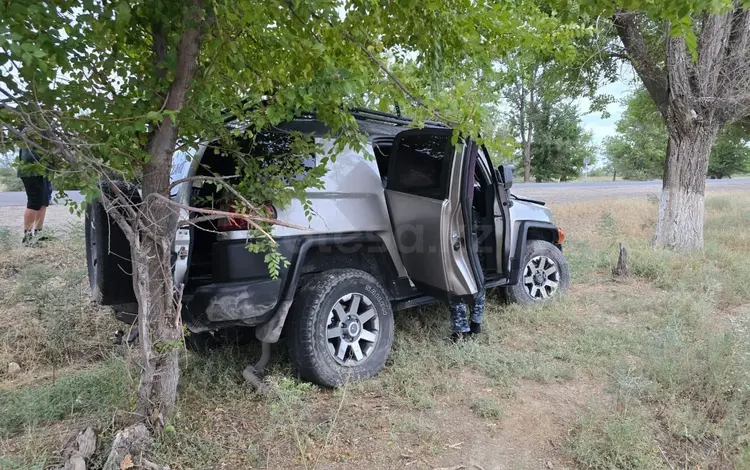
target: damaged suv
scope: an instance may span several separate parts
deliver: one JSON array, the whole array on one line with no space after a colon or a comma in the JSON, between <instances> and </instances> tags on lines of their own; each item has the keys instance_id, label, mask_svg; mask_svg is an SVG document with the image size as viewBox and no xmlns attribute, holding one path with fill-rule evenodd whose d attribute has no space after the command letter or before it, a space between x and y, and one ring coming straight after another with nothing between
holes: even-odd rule
<instances>
[{"instance_id":1,"label":"damaged suv","mask_svg":"<svg viewBox=\"0 0 750 470\"><path fill-rule=\"evenodd\" d=\"M278 219L309 228L305 230L276 225L271 232L289 266L282 266L277 278L271 278L263 253L253 253L246 248L248 232L239 219L209 221L179 229L174 242L173 265L175 285L183 288L183 322L193 335L210 335L240 327L252 327L266 354L269 344L277 342L284 332L291 359L300 377L325 386L339 386L347 380L374 376L385 364L393 339L395 311L439 300L472 299L484 282L486 288L501 287L510 301L527 304L544 301L568 290L570 270L562 253L563 232L552 223L551 213L542 203L512 196L512 167L504 164L494 169L486 148L467 138L453 143L453 129L436 122L425 122L423 128L414 128L411 119L369 110L351 111L370 144L365 153L346 149L329 165L320 188L307 193L316 214L309 221L302 203L296 200L287 207L272 208ZM129 248L117 225L108 220L102 206L95 201L88 207L86 228L89 275L93 294L100 303L112 306L120 320L133 322L137 311L130 275ZM313 116L299 118L257 136L242 153L262 159L288 153L290 133L303 133L315 139L326 153L334 147L326 126ZM235 175L237 161L222 155L210 142L202 146L190 163L187 175ZM184 182L175 198L184 205L200 205L220 191L216 185ZM310 167L320 164L320 155L310 155L303 164Z\"/></svg>"}]
</instances>

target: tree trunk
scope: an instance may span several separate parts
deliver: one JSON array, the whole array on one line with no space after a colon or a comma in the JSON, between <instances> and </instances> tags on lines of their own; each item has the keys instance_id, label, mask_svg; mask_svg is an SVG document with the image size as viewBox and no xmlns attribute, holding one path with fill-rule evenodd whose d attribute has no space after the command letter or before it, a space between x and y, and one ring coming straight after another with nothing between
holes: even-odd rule
<instances>
[{"instance_id":1,"label":"tree trunk","mask_svg":"<svg viewBox=\"0 0 750 470\"><path fill-rule=\"evenodd\" d=\"M169 419L175 402L179 376L178 357L181 345L182 331L180 312L178 308L179 299L174 288L171 265L171 256L173 239L176 228L176 213L163 199L147 198L142 205L142 219L148 221L150 233L142 234L131 249L133 254L135 291L138 302L138 325L141 351L142 369L136 403L136 413L156 425L162 425ZM155 192L152 179L163 174L168 186L169 166L144 178L144 194ZM156 166L159 162L154 160L148 167Z\"/></svg>"},{"instance_id":2,"label":"tree trunk","mask_svg":"<svg viewBox=\"0 0 750 470\"><path fill-rule=\"evenodd\" d=\"M527 183L531 181L531 158L532 160L531 143L533 138L534 120L536 108L535 97L535 89L536 71L535 69L531 85L529 88L529 102L527 108L527 114L526 118L527 124L527 135L525 141L523 142L524 164L524 182Z\"/></svg>"},{"instance_id":3,"label":"tree trunk","mask_svg":"<svg viewBox=\"0 0 750 470\"><path fill-rule=\"evenodd\" d=\"M177 225L178 212L170 203L170 171L178 134L177 124L169 115L165 115L151 134L146 149L151 158L143 167L143 202L139 208L139 222L133 224L138 232L130 241L133 264L133 281L138 304L138 326L140 339L142 370L135 410L142 418L157 426L163 426L170 417L175 403L179 376L179 352L182 345L181 292L175 289L172 273L171 256ZM198 68L198 53L202 38L202 18L203 0L192 0L192 4L185 14L185 23L190 25L183 33L178 46L175 72L163 105L164 110L178 112L182 109ZM154 26L154 67L156 76L165 76L159 68L164 49L157 46L164 41L162 28Z\"/></svg>"},{"instance_id":4,"label":"tree trunk","mask_svg":"<svg viewBox=\"0 0 750 470\"><path fill-rule=\"evenodd\" d=\"M705 126L697 124L686 126L668 126L668 144L663 183L654 243L657 246L681 250L697 249L703 247L704 197L709 155L717 134L718 129L714 126Z\"/></svg>"},{"instance_id":5,"label":"tree trunk","mask_svg":"<svg viewBox=\"0 0 750 470\"><path fill-rule=\"evenodd\" d=\"M531 134L525 140L523 144L524 168L524 182L527 183L531 181Z\"/></svg>"}]
</instances>

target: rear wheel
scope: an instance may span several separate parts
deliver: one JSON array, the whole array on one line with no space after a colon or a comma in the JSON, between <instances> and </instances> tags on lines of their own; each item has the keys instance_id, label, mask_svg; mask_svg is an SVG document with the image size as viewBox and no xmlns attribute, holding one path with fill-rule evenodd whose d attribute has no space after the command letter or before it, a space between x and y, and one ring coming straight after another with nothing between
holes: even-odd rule
<instances>
[{"instance_id":1,"label":"rear wheel","mask_svg":"<svg viewBox=\"0 0 750 470\"><path fill-rule=\"evenodd\" d=\"M99 200L95 199L87 207L85 217L85 239L88 275L92 296L95 301L104 305L113 305L131 303L135 302L135 296L133 292L131 275L132 269L130 247L126 237L115 221L109 217L104 207ZM133 204L140 202L140 197L136 188L124 183L117 183L120 190L130 199Z\"/></svg>"},{"instance_id":2,"label":"rear wheel","mask_svg":"<svg viewBox=\"0 0 750 470\"><path fill-rule=\"evenodd\" d=\"M390 303L383 287L369 274L352 268L328 271L314 276L298 291L290 313L290 327L287 339L291 361L302 378L324 386L333 387L341 386L348 381L370 377L378 373L385 364L392 344L394 324Z\"/></svg>"},{"instance_id":3,"label":"rear wheel","mask_svg":"<svg viewBox=\"0 0 750 470\"><path fill-rule=\"evenodd\" d=\"M546 241L540 240L531 240L527 242L524 258L521 265L520 278L516 284L505 289L506 298L512 302L522 304L531 304L546 301L565 293L569 290L569 269L567 261L562 253L557 247Z\"/></svg>"}]
</instances>

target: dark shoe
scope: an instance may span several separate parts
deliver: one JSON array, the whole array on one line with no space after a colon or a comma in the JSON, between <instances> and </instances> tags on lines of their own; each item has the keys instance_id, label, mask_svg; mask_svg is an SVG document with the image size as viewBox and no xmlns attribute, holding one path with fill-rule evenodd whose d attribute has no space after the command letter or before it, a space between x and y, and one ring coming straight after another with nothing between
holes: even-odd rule
<instances>
[{"instance_id":1,"label":"dark shoe","mask_svg":"<svg viewBox=\"0 0 750 470\"><path fill-rule=\"evenodd\" d=\"M472 340L477 334L472 331L461 333L454 332L451 335L448 339L454 343L458 343Z\"/></svg>"},{"instance_id":2,"label":"dark shoe","mask_svg":"<svg viewBox=\"0 0 750 470\"><path fill-rule=\"evenodd\" d=\"M22 243L24 245L30 245L32 240L33 236L31 232L25 231L23 236Z\"/></svg>"},{"instance_id":3,"label":"dark shoe","mask_svg":"<svg viewBox=\"0 0 750 470\"><path fill-rule=\"evenodd\" d=\"M49 235L41 229L34 232L34 239L37 241L49 241L53 239L54 237L50 235Z\"/></svg>"},{"instance_id":4,"label":"dark shoe","mask_svg":"<svg viewBox=\"0 0 750 470\"><path fill-rule=\"evenodd\" d=\"M136 327L132 327L126 340L127 344L132 344L137 340L139 335L138 331Z\"/></svg>"},{"instance_id":5,"label":"dark shoe","mask_svg":"<svg viewBox=\"0 0 750 470\"><path fill-rule=\"evenodd\" d=\"M466 333L454 332L447 338L450 342L457 343L462 342L465 338Z\"/></svg>"},{"instance_id":6,"label":"dark shoe","mask_svg":"<svg viewBox=\"0 0 750 470\"><path fill-rule=\"evenodd\" d=\"M470 327L470 334L472 335L476 335L480 334L482 330L481 325L481 323L479 323L471 322Z\"/></svg>"}]
</instances>

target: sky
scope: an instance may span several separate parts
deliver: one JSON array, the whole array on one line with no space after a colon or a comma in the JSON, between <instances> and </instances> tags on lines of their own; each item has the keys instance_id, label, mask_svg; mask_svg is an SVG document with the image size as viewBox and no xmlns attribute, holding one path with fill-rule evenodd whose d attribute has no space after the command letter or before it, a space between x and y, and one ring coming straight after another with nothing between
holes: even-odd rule
<instances>
[{"instance_id":1,"label":"sky","mask_svg":"<svg viewBox=\"0 0 750 470\"><path fill-rule=\"evenodd\" d=\"M587 130L592 132L594 144L599 148L599 153L601 156L601 148L604 138L615 134L615 124L620 118L624 109L623 100L633 88L634 76L632 71L629 67L621 71L619 80L615 82L607 84L599 88L598 94L603 95L611 95L615 100L606 107L609 114L608 118L602 118L602 112L588 113L590 102L588 99L580 99L576 101L582 114L581 118L582 126Z\"/></svg>"}]
</instances>

